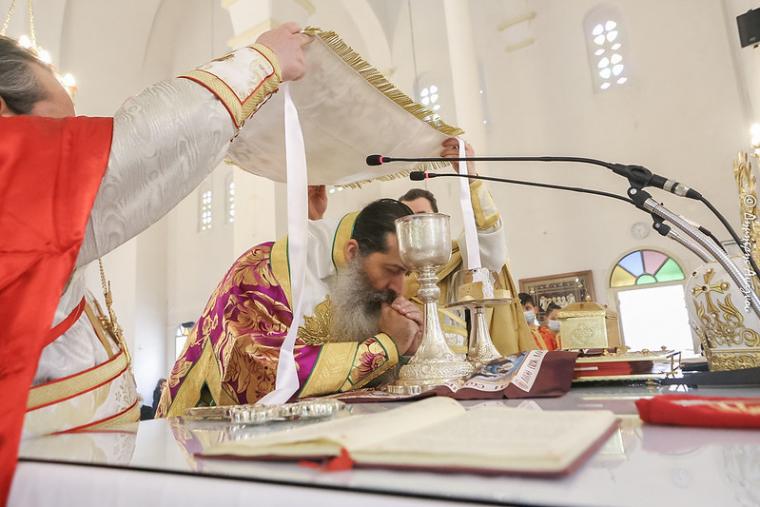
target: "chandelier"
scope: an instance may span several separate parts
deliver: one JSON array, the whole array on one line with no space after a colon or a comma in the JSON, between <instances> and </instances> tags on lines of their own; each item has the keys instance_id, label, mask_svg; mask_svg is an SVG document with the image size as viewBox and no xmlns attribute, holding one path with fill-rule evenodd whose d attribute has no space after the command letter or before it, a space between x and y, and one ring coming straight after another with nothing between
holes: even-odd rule
<instances>
[{"instance_id":1,"label":"chandelier","mask_svg":"<svg viewBox=\"0 0 760 507\"><path fill-rule=\"evenodd\" d=\"M58 80L73 100L77 90L77 85L74 76L70 73L60 74L53 64L50 52L37 43L34 21L34 16L32 0L27 0L27 12L28 34L22 34L16 39L19 46L26 49L35 55L40 61L49 66ZM15 11L17 0L11 0L11 3L0 30L0 35L5 35Z\"/></svg>"}]
</instances>

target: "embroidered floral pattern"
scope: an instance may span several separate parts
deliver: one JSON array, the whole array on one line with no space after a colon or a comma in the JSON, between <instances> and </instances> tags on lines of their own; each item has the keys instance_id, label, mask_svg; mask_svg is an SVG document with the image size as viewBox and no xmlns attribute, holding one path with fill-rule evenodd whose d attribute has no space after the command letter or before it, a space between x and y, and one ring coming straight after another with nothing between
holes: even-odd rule
<instances>
[{"instance_id":1,"label":"embroidered floral pattern","mask_svg":"<svg viewBox=\"0 0 760 507\"><path fill-rule=\"evenodd\" d=\"M363 376L368 374L380 367L387 359L386 354L380 353L364 352L361 356L359 365L358 366L359 374Z\"/></svg>"},{"instance_id":2,"label":"embroidered floral pattern","mask_svg":"<svg viewBox=\"0 0 760 507\"><path fill-rule=\"evenodd\" d=\"M390 360L390 355L381 342L375 338L371 338L359 344L359 346L351 373L341 390L344 391L357 388L367 384L395 365L395 362Z\"/></svg>"}]
</instances>

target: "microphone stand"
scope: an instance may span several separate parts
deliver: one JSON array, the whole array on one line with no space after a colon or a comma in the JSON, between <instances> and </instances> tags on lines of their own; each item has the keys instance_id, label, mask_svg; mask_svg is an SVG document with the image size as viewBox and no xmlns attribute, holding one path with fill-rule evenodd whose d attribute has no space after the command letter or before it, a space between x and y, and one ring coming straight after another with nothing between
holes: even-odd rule
<instances>
[{"instance_id":1,"label":"microphone stand","mask_svg":"<svg viewBox=\"0 0 760 507\"><path fill-rule=\"evenodd\" d=\"M668 225L663 223L662 218L653 214L652 215L654 221L653 228L662 235L666 236L680 244L687 249L691 251L705 263L711 262L711 257L709 252L698 243L685 236L676 230L674 230ZM664 233L663 229L667 229Z\"/></svg>"}]
</instances>

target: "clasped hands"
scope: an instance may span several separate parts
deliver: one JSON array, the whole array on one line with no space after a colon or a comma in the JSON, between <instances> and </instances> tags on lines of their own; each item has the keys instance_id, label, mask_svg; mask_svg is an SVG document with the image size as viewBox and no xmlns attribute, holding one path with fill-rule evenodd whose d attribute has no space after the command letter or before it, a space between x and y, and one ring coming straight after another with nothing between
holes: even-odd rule
<instances>
[{"instance_id":1,"label":"clasped hands","mask_svg":"<svg viewBox=\"0 0 760 507\"><path fill-rule=\"evenodd\" d=\"M398 296L391 304L383 304L379 322L379 329L393 339L400 355L413 355L416 351L422 340L423 316L419 307L407 299L402 296Z\"/></svg>"}]
</instances>

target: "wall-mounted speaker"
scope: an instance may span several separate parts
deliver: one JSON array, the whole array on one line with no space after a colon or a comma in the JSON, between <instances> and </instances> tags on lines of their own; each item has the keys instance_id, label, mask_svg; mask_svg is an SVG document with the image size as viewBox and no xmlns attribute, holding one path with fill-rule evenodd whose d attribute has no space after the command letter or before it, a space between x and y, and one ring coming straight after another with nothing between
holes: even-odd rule
<instances>
[{"instance_id":1,"label":"wall-mounted speaker","mask_svg":"<svg viewBox=\"0 0 760 507\"><path fill-rule=\"evenodd\" d=\"M756 8L738 16L736 16L741 47L746 47L752 45L756 45L760 43L760 8Z\"/></svg>"}]
</instances>

